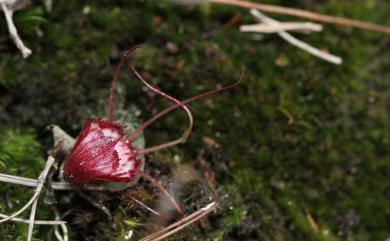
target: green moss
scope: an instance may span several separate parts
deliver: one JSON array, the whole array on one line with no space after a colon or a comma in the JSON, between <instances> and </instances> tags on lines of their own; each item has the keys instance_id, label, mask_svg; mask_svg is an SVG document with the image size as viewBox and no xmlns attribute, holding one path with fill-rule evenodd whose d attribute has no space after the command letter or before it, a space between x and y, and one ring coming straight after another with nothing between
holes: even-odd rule
<instances>
[{"instance_id":1,"label":"green moss","mask_svg":"<svg viewBox=\"0 0 390 241\"><path fill-rule=\"evenodd\" d=\"M21 59L11 41L7 37L0 38L2 57L0 61L1 123L12 123L17 127L13 130L3 128L1 132L0 168L5 172L35 177L43 165L43 151L50 147L50 137L44 133L44 127L52 123L58 124L76 136L85 120L96 114L104 112L109 83L118 52L137 43L145 43L144 49L139 51L134 61L139 70L149 76L149 80L171 95L183 99L237 80L242 67L246 68L244 80L238 87L191 104L195 120L194 131L186 143L173 149L155 154L148 158L146 165L166 179L177 164L171 160L179 153L180 163L187 162L194 164L200 171L204 171L197 158L205 147L200 138L206 135L216 140L223 149L225 158L215 155L211 170L215 172L217 190L229 195L230 200L222 199L223 195L217 192L222 207L219 214L210 218L212 227L202 233L198 227L192 227L171 240L206 240L204 233L218 240L384 240L389 237L388 224L389 210L387 200L390 140L389 118L390 100L388 74L389 40L383 34L326 24L323 32L306 35L295 34L298 38L342 57L344 62L341 66L334 66L316 58L284 42L275 35L255 36L237 31L237 25L253 23L252 17L244 10L226 6L209 4L192 7L176 5L163 1L88 1L84 2L56 2L52 14L45 13L38 3L16 14L15 19L24 41L35 53L26 61ZM310 1L260 1L268 3L315 10L320 12L379 23L388 23L389 6L382 0L316 2ZM145 120L167 105L166 101L143 90L140 84L127 70L123 70L120 82L124 89L121 96L121 108L126 109L133 105L140 109L140 118ZM155 123L145 131L146 147L179 137L188 125L184 113L176 111ZM128 229L122 221L131 219L131 211L112 209L118 217L109 231L116 237L123 237ZM20 227L11 224L0 226L6 238L15 238ZM223 25L236 13L242 13L241 21L234 27L227 28ZM76 240L95 237L70 226ZM165 46L169 41L178 47L178 53L170 52ZM307 219L309 214L317 224L320 230L315 231ZM295 18L271 14L278 19L296 22ZM18 194L17 199L26 200L28 192ZM147 216L136 208L135 214L142 218ZM4 27L1 36L7 36Z\"/></svg>"},{"instance_id":2,"label":"green moss","mask_svg":"<svg viewBox=\"0 0 390 241\"><path fill-rule=\"evenodd\" d=\"M37 178L43 168L44 162L41 144L37 140L36 133L31 129L18 129L5 127L0 130L0 150L1 172L24 177ZM16 188L14 184L6 184L1 186L0 191L3 195L2 195L0 207L1 213L9 213L21 207L29 200L33 193L32 188L18 187ZM4 238L4 240L26 240L27 236L27 225L23 224L17 224L8 223L1 225L0 236ZM46 218L50 217L50 211L48 211L48 205L39 203L37 213L38 213L37 218ZM36 227L35 234L39 234L39 229ZM45 233L47 230L43 228L41 234ZM38 241L39 239L33 239Z\"/></svg>"},{"instance_id":3,"label":"green moss","mask_svg":"<svg viewBox=\"0 0 390 241\"><path fill-rule=\"evenodd\" d=\"M40 168L41 168L44 162L42 157L41 146L36 139L36 135L32 129L19 130L17 129L2 128L0 132L0 159L2 167L1 171L6 172L10 174L16 174L24 176L33 178L40 174Z\"/></svg>"}]
</instances>

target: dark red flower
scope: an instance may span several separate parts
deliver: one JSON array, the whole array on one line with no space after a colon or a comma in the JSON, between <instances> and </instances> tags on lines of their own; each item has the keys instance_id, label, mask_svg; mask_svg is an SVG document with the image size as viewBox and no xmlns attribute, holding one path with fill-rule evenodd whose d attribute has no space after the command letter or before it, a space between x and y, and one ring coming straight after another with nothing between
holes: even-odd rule
<instances>
[{"instance_id":1,"label":"dark red flower","mask_svg":"<svg viewBox=\"0 0 390 241\"><path fill-rule=\"evenodd\" d=\"M141 161L137 157L136 149L132 146L130 142L126 140L124 131L122 126L102 120L101 118L93 118L86 123L81 132L71 153L64 166L64 175L67 180L73 184L78 185L93 181L101 180L105 181L126 183L132 181L136 176L141 165Z\"/></svg>"}]
</instances>

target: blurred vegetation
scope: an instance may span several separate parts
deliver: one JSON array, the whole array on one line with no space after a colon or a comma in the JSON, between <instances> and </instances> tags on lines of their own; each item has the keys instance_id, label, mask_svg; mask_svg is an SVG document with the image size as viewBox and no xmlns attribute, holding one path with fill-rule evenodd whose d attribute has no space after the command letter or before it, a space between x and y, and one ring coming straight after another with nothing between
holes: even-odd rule
<instances>
[{"instance_id":1,"label":"blurred vegetation","mask_svg":"<svg viewBox=\"0 0 390 241\"><path fill-rule=\"evenodd\" d=\"M24 41L34 51L30 58L23 60L9 38L2 17L0 35L0 167L2 172L30 177L38 176L47 150L51 147L51 138L45 127L54 122L76 137L84 122L106 107L108 90L114 66L122 51L140 43L145 47L137 53L134 63L149 80L180 100L237 80L242 67L246 69L244 81L238 87L191 104L195 119L195 129L186 144L151 155L146 161L146 166L160 181L169 181L173 170L181 164L190 163L199 171L199 182L185 188L182 202L188 212L205 204L209 193L219 200L221 207L218 213L210 216L207 225L193 226L169 240L385 240L390 237L389 177L390 173L390 128L389 37L383 34L326 24L323 32L296 36L305 41L342 57L344 61L341 66L331 65L289 45L275 35L245 34L237 30L238 25L255 22L246 10L218 5L182 6L163 1L105 1L55 1L53 11L46 12L41 1L34 1L32 5L15 14L15 22ZM149 213L121 198L98 197L105 201L114 215L114 222L107 222L92 205L82 202L74 207L63 200L78 200L76 195L57 193L60 211L64 214L71 206L76 212L65 219L70 222L71 240L123 240L129 230L136 229L136 235L143 236L142 225ZM263 2L313 10L320 12L390 25L390 5L384 0L334 1L269 1ZM134 106L141 110L140 118L144 120L167 105L166 101L146 91L125 67L119 85L124 110ZM176 112L152 125L145 133L147 147L179 136L187 126L184 113ZM10 213L24 203L30 193L10 185L1 185L1 213ZM22 240L27 230L26 225L0 224L1 240ZM143 187L138 187L133 193L150 205L154 200ZM45 203L39 205L39 218L46 219L53 217ZM49 227L36 227L35 237L46 241ZM236 26L225 25L236 13L242 16ZM205 135L219 144L211 147L201 140ZM293 20L287 16L271 15L279 20ZM216 180L207 180L207 172ZM11 199L13 207L6 205Z\"/></svg>"}]
</instances>

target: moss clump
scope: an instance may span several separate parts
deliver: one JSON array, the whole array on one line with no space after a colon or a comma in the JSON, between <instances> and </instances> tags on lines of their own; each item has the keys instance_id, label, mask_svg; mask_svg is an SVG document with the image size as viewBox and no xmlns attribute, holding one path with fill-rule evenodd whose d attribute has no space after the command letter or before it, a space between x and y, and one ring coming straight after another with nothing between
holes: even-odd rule
<instances>
[{"instance_id":1,"label":"moss clump","mask_svg":"<svg viewBox=\"0 0 390 241\"><path fill-rule=\"evenodd\" d=\"M34 178L40 173L40 168L44 162L42 153L41 144L37 141L35 132L31 129L23 129L25 130L6 128L1 128L0 135L0 151L1 171L11 174Z\"/></svg>"}]
</instances>

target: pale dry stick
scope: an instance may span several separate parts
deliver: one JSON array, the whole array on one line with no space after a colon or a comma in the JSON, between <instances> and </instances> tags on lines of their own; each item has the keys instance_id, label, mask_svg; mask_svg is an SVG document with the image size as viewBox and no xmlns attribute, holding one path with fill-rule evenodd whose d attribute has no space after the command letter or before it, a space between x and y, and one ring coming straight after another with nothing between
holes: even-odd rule
<instances>
[{"instance_id":1,"label":"pale dry stick","mask_svg":"<svg viewBox=\"0 0 390 241\"><path fill-rule=\"evenodd\" d=\"M9 8L9 4L16 1L2 1L1 4L2 9L4 13L6 20L10 36L13 41L22 54L23 58L26 58L31 55L32 51L28 48L25 45L21 39L19 35L16 27L13 21L13 10Z\"/></svg>"},{"instance_id":2,"label":"pale dry stick","mask_svg":"<svg viewBox=\"0 0 390 241\"><path fill-rule=\"evenodd\" d=\"M35 220L34 223L36 225L61 225L67 223L64 221L57 221L39 220ZM11 219L11 221L27 224L29 224L30 220L19 218L15 218L17 217ZM0 218L5 218L9 217L8 215L0 214Z\"/></svg>"},{"instance_id":3,"label":"pale dry stick","mask_svg":"<svg viewBox=\"0 0 390 241\"><path fill-rule=\"evenodd\" d=\"M0 174L0 182L6 182L8 183L21 185L31 187L36 187L37 185L37 180L35 179L21 177L7 174L1 173Z\"/></svg>"},{"instance_id":4,"label":"pale dry stick","mask_svg":"<svg viewBox=\"0 0 390 241\"><path fill-rule=\"evenodd\" d=\"M61 224L60 226L62 230L63 234L64 235L61 235L58 229L58 226L54 226L54 233L56 237L59 241L68 241L68 230L66 225L65 224ZM60 215L57 209L55 208L54 207L55 220L60 220Z\"/></svg>"},{"instance_id":5,"label":"pale dry stick","mask_svg":"<svg viewBox=\"0 0 390 241\"><path fill-rule=\"evenodd\" d=\"M58 230L58 228L54 230L54 233L56 237L59 241L66 241L70 240L68 238L68 232L66 226L67 225L61 225L62 229L64 233L64 237L62 237ZM63 227L63 226L66 228L65 230Z\"/></svg>"},{"instance_id":6,"label":"pale dry stick","mask_svg":"<svg viewBox=\"0 0 390 241\"><path fill-rule=\"evenodd\" d=\"M240 26L240 31L245 32L258 32L269 33L273 33L281 31L313 31L318 32L323 30L322 25L309 22L302 23L296 22L282 22L277 25L272 25L264 23L259 24L245 25Z\"/></svg>"},{"instance_id":7,"label":"pale dry stick","mask_svg":"<svg viewBox=\"0 0 390 241\"><path fill-rule=\"evenodd\" d=\"M342 17L338 17L329 15L321 14L305 10L266 4L250 2L251 1L235 0L203 0L203 2L207 2L221 4L230 5L249 9L253 8L264 12L281 14L298 17L309 19L315 21L326 23L352 27L363 29L390 34L390 27L383 25L366 22Z\"/></svg>"},{"instance_id":8,"label":"pale dry stick","mask_svg":"<svg viewBox=\"0 0 390 241\"><path fill-rule=\"evenodd\" d=\"M147 210L157 216L161 216L162 215L158 212L154 210L139 200L135 198L130 196L130 200L131 199L139 205Z\"/></svg>"},{"instance_id":9,"label":"pale dry stick","mask_svg":"<svg viewBox=\"0 0 390 241\"><path fill-rule=\"evenodd\" d=\"M140 240L140 241L144 241L144 239L149 239L160 236L168 232L168 231L181 226L197 217L201 214L208 210L213 211L217 207L217 203L215 202L213 202L211 203L187 216L186 216L174 223L162 229L147 236Z\"/></svg>"},{"instance_id":10,"label":"pale dry stick","mask_svg":"<svg viewBox=\"0 0 390 241\"><path fill-rule=\"evenodd\" d=\"M53 231L55 236L56 237L58 241L64 241L64 240L59 231L58 228Z\"/></svg>"},{"instance_id":11,"label":"pale dry stick","mask_svg":"<svg viewBox=\"0 0 390 241\"><path fill-rule=\"evenodd\" d=\"M290 34L284 31L280 31L276 33L282 38L287 41L291 44L306 51L315 56L322 59L334 64L338 65L342 63L342 59L339 57L320 50L308 44L297 39ZM266 16L259 11L255 9L251 9L250 11L251 13L258 21L266 23L272 25L276 26L280 23L279 22L273 19Z\"/></svg>"},{"instance_id":12,"label":"pale dry stick","mask_svg":"<svg viewBox=\"0 0 390 241\"><path fill-rule=\"evenodd\" d=\"M21 185L31 187L36 187L38 182L36 179L27 178L1 173L0 174L0 182L6 182L8 183ZM67 190L74 190L74 188L70 183L63 181L61 182L52 182L51 184L53 189L56 190L66 191ZM82 187L83 190L98 191L102 191L106 190L106 189L96 186L87 185Z\"/></svg>"},{"instance_id":13,"label":"pale dry stick","mask_svg":"<svg viewBox=\"0 0 390 241\"><path fill-rule=\"evenodd\" d=\"M36 210L38 201L39 200L39 196L38 196L33 203L31 209L30 217L29 222L28 233L27 237L27 241L31 241L32 239L32 235L34 223ZM46 180L46 177L45 178Z\"/></svg>"},{"instance_id":14,"label":"pale dry stick","mask_svg":"<svg viewBox=\"0 0 390 241\"><path fill-rule=\"evenodd\" d=\"M44 185L47 176L50 169L54 163L56 159L52 156L48 156L45 166L38 178L36 187L33 195L27 203L20 209L16 212L11 215L7 216L7 217L0 220L0 224L1 223L5 222L14 218L26 210L38 197Z\"/></svg>"},{"instance_id":15,"label":"pale dry stick","mask_svg":"<svg viewBox=\"0 0 390 241\"><path fill-rule=\"evenodd\" d=\"M204 217L216 209L218 206L217 202L213 202L196 211L190 215L185 217L174 223L163 229L145 237L138 241L157 241L162 240L176 233L195 222Z\"/></svg>"}]
</instances>

